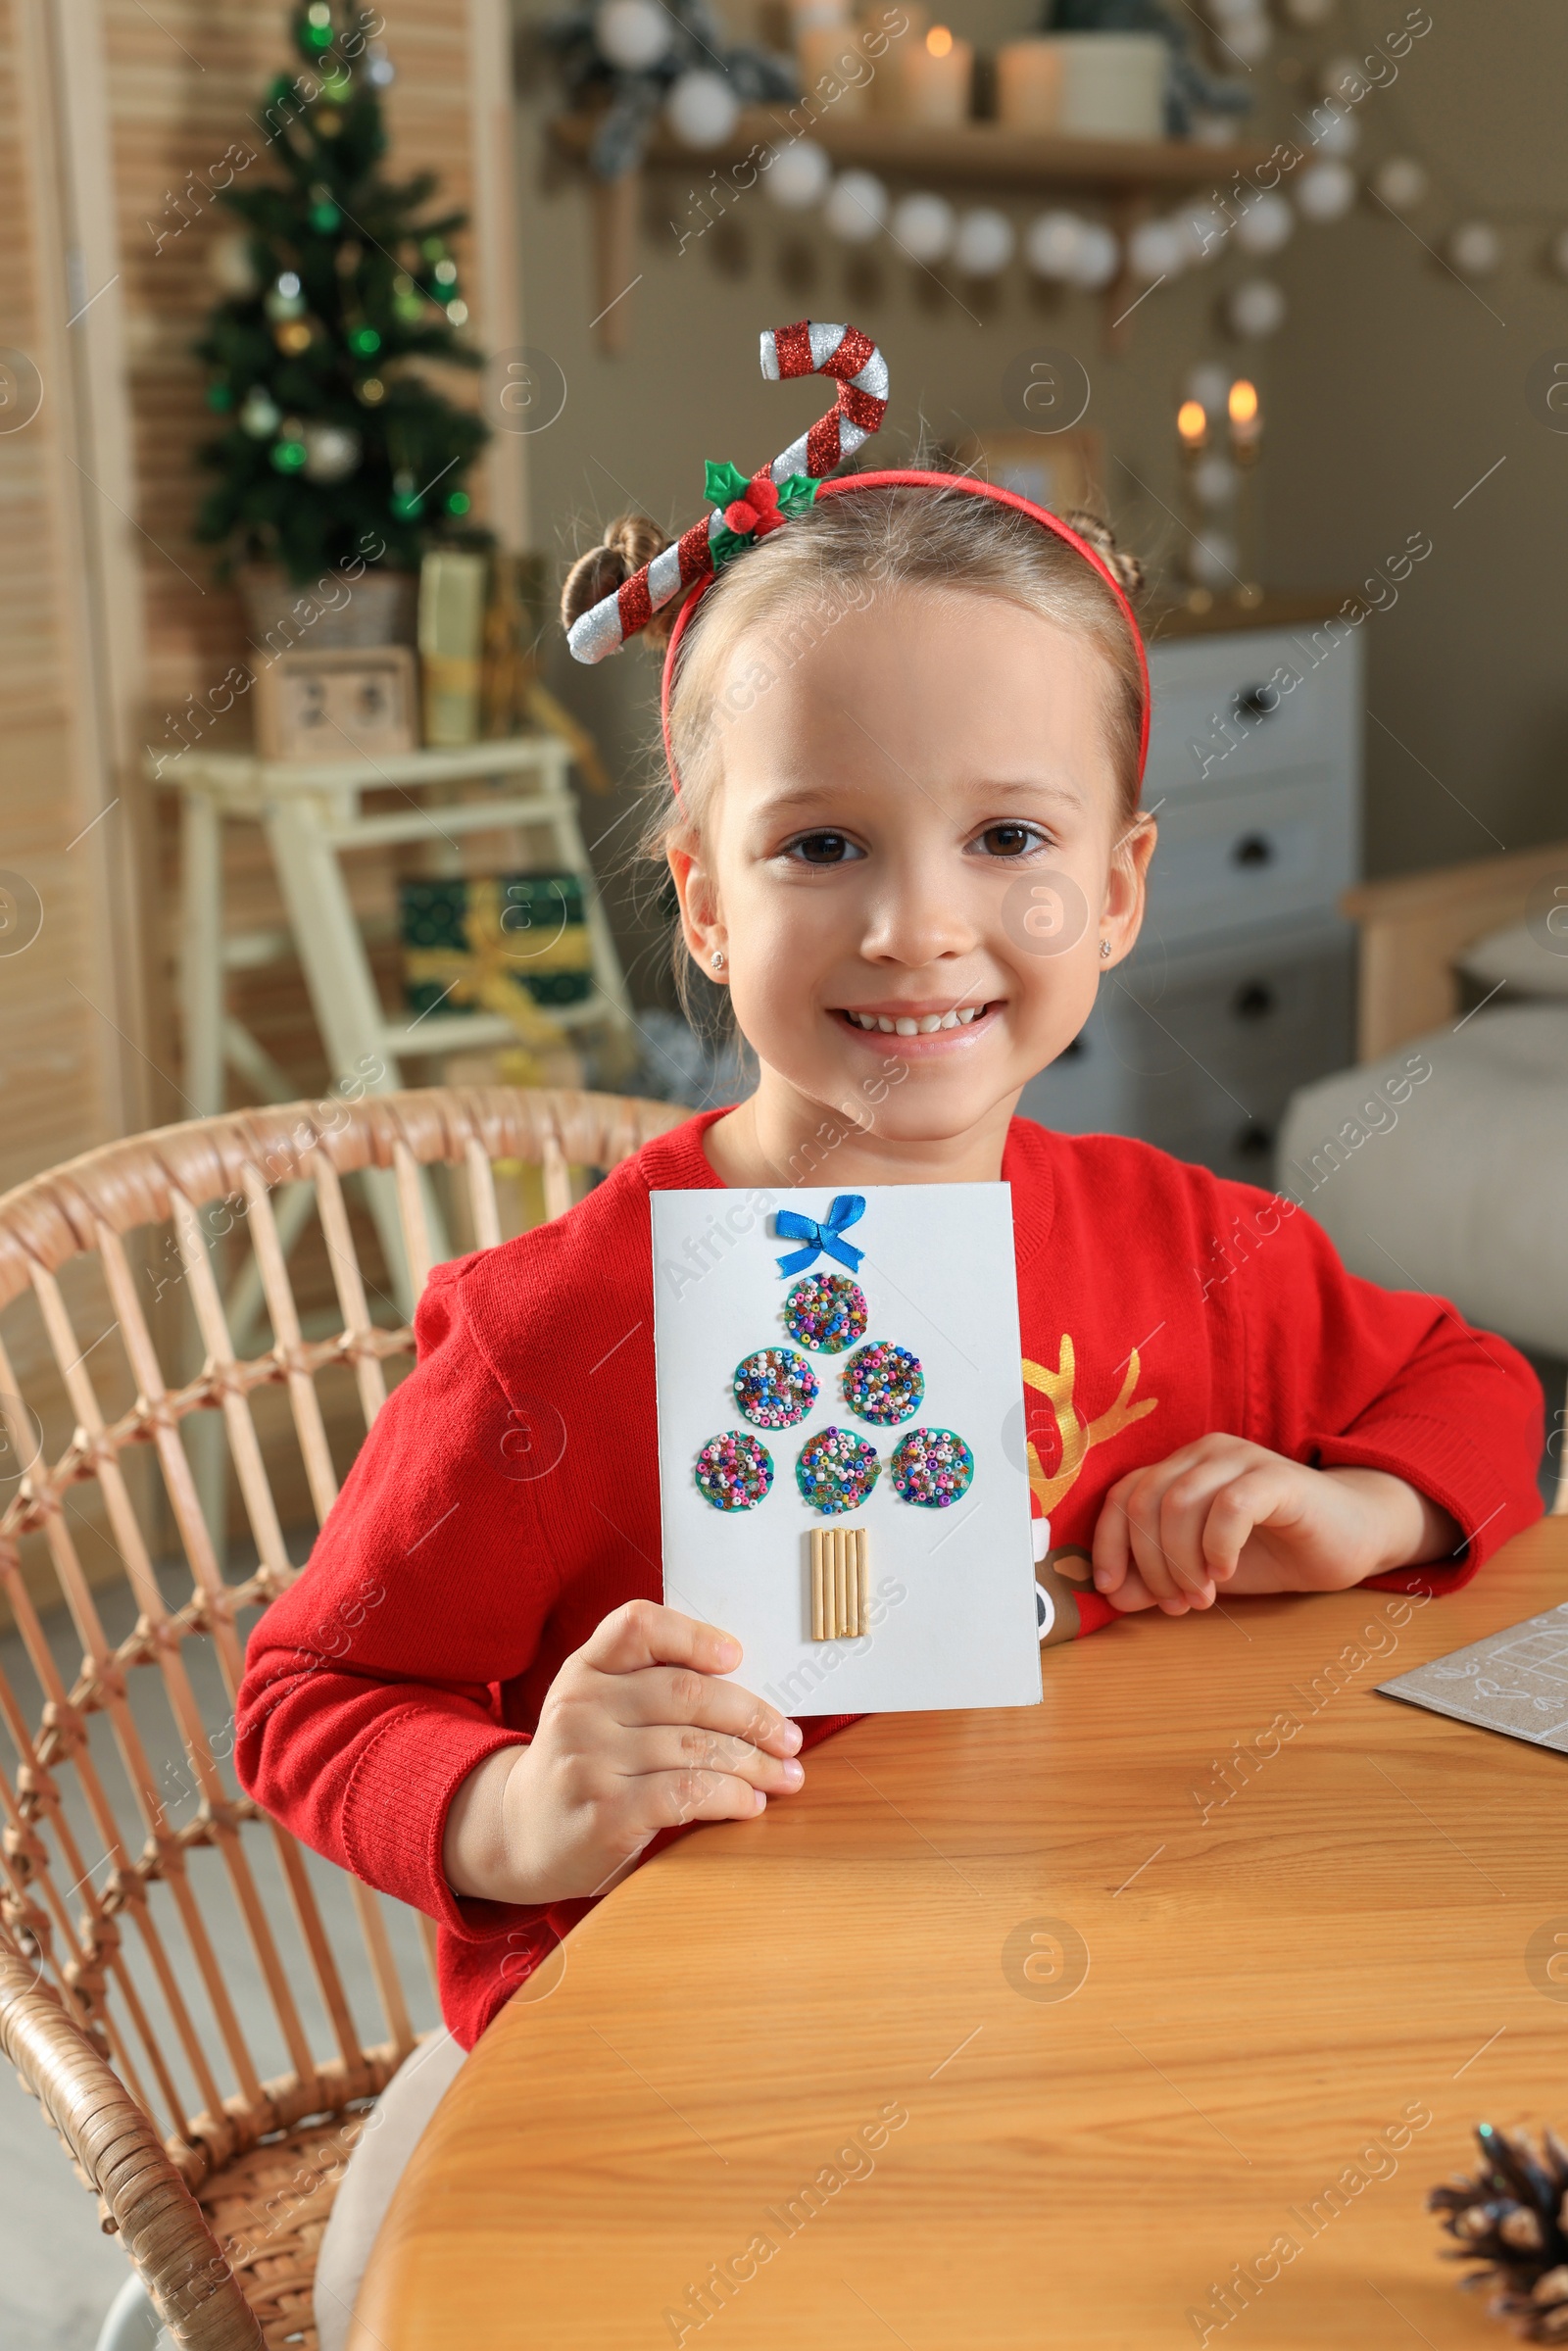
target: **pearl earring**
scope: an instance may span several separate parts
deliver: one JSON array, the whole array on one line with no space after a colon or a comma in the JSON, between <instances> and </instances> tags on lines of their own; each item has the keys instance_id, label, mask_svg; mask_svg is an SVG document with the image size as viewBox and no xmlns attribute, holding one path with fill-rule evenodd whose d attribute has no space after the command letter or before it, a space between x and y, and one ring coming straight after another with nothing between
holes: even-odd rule
<instances>
[{"instance_id":1,"label":"pearl earring","mask_svg":"<svg viewBox=\"0 0 1568 2351\"><path fill-rule=\"evenodd\" d=\"M1112 950L1111 942L1102 938L1100 943L1100 955L1102 959L1107 959L1111 955Z\"/></svg>"},{"instance_id":2,"label":"pearl earring","mask_svg":"<svg viewBox=\"0 0 1568 2351\"><path fill-rule=\"evenodd\" d=\"M724 952L720 949L714 949L710 956L710 965L713 971L717 972L723 969L726 959Z\"/></svg>"}]
</instances>

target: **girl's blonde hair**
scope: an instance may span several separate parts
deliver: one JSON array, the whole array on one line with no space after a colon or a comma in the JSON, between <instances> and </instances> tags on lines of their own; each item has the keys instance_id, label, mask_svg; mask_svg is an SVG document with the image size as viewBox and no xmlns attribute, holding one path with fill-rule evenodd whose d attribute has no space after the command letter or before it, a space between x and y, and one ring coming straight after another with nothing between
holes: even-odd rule
<instances>
[{"instance_id":1,"label":"girl's blonde hair","mask_svg":"<svg viewBox=\"0 0 1568 2351\"><path fill-rule=\"evenodd\" d=\"M841 619L878 595L920 587L986 595L1037 614L1084 638L1105 664L1104 725L1123 828L1138 817L1144 681L1138 651L1125 615L1103 578L1076 549L1011 507L956 489L889 485L826 496L728 564L707 590L683 638L669 701L669 731L680 794L662 761L643 849L660 861L676 839L699 829L721 773L723 735L729 720L752 707L771 679L802 658ZM571 568L562 600L565 626L659 551L662 536L645 516L625 515ZM1096 549L1130 597L1144 584L1142 564L1117 549L1105 523L1077 511L1061 517ZM738 642L755 634L767 658L737 679L726 676ZM657 646L666 643L676 608L674 602L642 632Z\"/></svg>"}]
</instances>

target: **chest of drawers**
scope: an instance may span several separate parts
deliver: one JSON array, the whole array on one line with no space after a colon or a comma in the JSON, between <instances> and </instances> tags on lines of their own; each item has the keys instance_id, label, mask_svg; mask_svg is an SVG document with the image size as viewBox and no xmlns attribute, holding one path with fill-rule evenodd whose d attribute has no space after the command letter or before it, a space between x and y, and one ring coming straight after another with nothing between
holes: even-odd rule
<instances>
[{"instance_id":1,"label":"chest of drawers","mask_svg":"<svg viewBox=\"0 0 1568 2351\"><path fill-rule=\"evenodd\" d=\"M1095 1012L1074 1047L1026 1090L1020 1111L1063 1131L1127 1133L1245 1181L1270 1181L1275 1127L1289 1095L1310 1079L1348 1062L1352 1056L1352 940L1338 902L1358 871L1364 652L1360 634L1310 620L1156 642L1150 651L1153 710L1144 802L1160 825L1144 929L1134 955L1102 983Z\"/></svg>"}]
</instances>

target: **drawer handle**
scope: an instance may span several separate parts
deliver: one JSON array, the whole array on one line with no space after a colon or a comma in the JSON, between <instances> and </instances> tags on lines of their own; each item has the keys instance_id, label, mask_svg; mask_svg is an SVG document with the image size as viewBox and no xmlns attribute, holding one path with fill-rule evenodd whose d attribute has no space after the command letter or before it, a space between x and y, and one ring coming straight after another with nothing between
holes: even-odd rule
<instances>
[{"instance_id":1,"label":"drawer handle","mask_svg":"<svg viewBox=\"0 0 1568 2351\"><path fill-rule=\"evenodd\" d=\"M1237 692L1233 704L1233 713L1237 719L1259 724L1279 711L1283 703L1283 695L1278 687L1270 683L1259 683L1247 686Z\"/></svg>"},{"instance_id":2,"label":"drawer handle","mask_svg":"<svg viewBox=\"0 0 1568 2351\"><path fill-rule=\"evenodd\" d=\"M1244 984L1233 997L1232 1008L1236 1017L1245 1021L1264 1019L1277 1009L1277 1000L1275 990L1263 980Z\"/></svg>"},{"instance_id":3,"label":"drawer handle","mask_svg":"<svg viewBox=\"0 0 1568 2351\"><path fill-rule=\"evenodd\" d=\"M1257 868L1271 863L1275 856L1274 845L1268 836L1258 833L1250 833L1241 837L1232 847L1231 857L1233 864L1243 868Z\"/></svg>"}]
</instances>

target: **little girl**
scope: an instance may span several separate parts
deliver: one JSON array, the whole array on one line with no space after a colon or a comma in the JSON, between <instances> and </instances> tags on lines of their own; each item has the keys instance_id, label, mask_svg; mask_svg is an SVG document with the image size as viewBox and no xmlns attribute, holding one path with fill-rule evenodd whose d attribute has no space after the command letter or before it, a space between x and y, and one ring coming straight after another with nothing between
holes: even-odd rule
<instances>
[{"instance_id":1,"label":"little girl","mask_svg":"<svg viewBox=\"0 0 1568 2351\"><path fill-rule=\"evenodd\" d=\"M838 416L750 482L712 466L729 503L657 560L658 534L630 519L567 582L574 646L602 652L679 606L664 673L668 791L657 832L677 891L684 953L729 995L760 1075L739 1108L702 1113L649 1145L558 1221L434 1272L417 1312L418 1360L367 1440L304 1576L257 1626L240 1699L238 1760L245 1787L312 1845L438 1921L443 2009L465 2047L599 1893L680 1824L753 1817L805 1782L800 1752L840 1721L791 1722L729 1677L744 1663L732 1638L662 1604L649 1200L655 1189L1006 1181L1011 1187L1032 1486L1050 1521L1060 1631L1088 1632L1132 1609L1181 1616L1226 1593L1456 1586L1538 1512L1539 1391L1520 1357L1436 1300L1352 1280L1305 1212L1126 1139L1059 1137L1012 1116L1022 1087L1067 1048L1138 935L1156 826L1138 805L1149 713L1144 651L1126 595L1134 573L1109 541L969 478L906 472L823 476L881 416L870 345L850 330L802 326L771 337L777 372L837 375ZM324 1662L312 1631L339 1601L349 1645Z\"/></svg>"}]
</instances>

